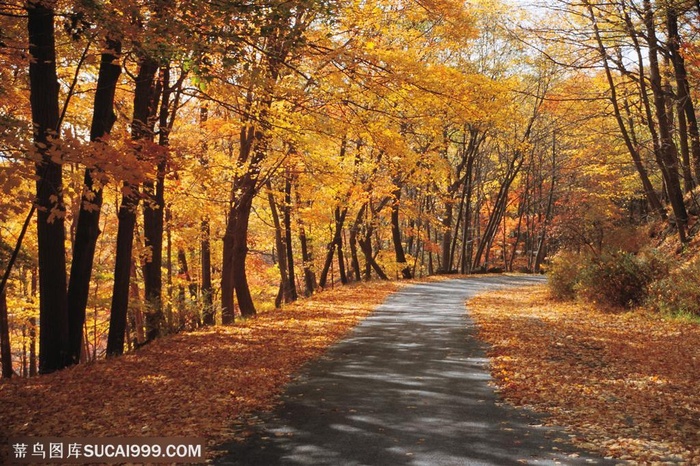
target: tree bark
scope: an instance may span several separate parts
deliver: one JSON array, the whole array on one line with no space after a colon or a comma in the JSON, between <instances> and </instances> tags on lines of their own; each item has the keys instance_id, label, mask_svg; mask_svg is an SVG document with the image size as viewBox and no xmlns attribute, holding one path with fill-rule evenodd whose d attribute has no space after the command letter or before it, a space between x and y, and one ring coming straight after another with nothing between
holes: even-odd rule
<instances>
[{"instance_id":1,"label":"tree bark","mask_svg":"<svg viewBox=\"0 0 700 466\"><path fill-rule=\"evenodd\" d=\"M391 223L392 237L397 265L401 270L402 278L407 279L413 278L412 268L408 265L402 243L399 218L401 193L402 189L399 187L393 191L394 200L391 206Z\"/></svg>"},{"instance_id":2,"label":"tree bark","mask_svg":"<svg viewBox=\"0 0 700 466\"><path fill-rule=\"evenodd\" d=\"M156 181L146 180L144 184L143 226L145 245L150 252L148 259L143 263L144 288L147 307L146 312L147 342L160 336L164 322L164 317L162 303L162 280L164 220L164 214L165 206L164 193L165 176L168 162L166 149L169 145L169 133L177 105L176 101L171 117L170 109L172 89L170 85L170 68L169 64L160 68L157 86L153 99L154 108L160 97L160 106L158 113L159 146L164 149L158 155L156 161Z\"/></svg>"},{"instance_id":3,"label":"tree bark","mask_svg":"<svg viewBox=\"0 0 700 466\"><path fill-rule=\"evenodd\" d=\"M666 9L667 19L667 29L669 37L667 46L670 53L670 58L673 64L675 77L677 85L677 104L679 108L679 125L682 121L687 127L687 135L690 140L690 150L692 154L692 163L695 174L694 184L700 183L700 132L690 89L685 61L680 51L681 39L678 27L678 12L675 6L669 4ZM683 136L679 135L682 141L684 140Z\"/></svg>"},{"instance_id":4,"label":"tree bark","mask_svg":"<svg viewBox=\"0 0 700 466\"><path fill-rule=\"evenodd\" d=\"M236 211L232 201L228 214L225 233L223 239L222 267L221 278L221 312L223 325L229 325L233 323L235 319L234 296L233 254L234 240L234 226L236 215Z\"/></svg>"},{"instance_id":5,"label":"tree bark","mask_svg":"<svg viewBox=\"0 0 700 466\"><path fill-rule=\"evenodd\" d=\"M541 273L541 264L543 263L546 256L545 251L546 251L545 246L547 230L551 221L554 202L554 198L556 183L556 133L554 133L552 137L552 152L551 161L552 165L551 182L546 211L538 244L537 254L534 266L534 273Z\"/></svg>"},{"instance_id":6,"label":"tree bark","mask_svg":"<svg viewBox=\"0 0 700 466\"><path fill-rule=\"evenodd\" d=\"M2 378L11 378L14 373L12 366L11 341L10 342L9 328L8 313L6 297L6 291L2 290L0 293L0 348L2 372Z\"/></svg>"},{"instance_id":7,"label":"tree bark","mask_svg":"<svg viewBox=\"0 0 700 466\"><path fill-rule=\"evenodd\" d=\"M305 289L305 296L311 296L315 290L316 286L316 279L313 266L313 256L308 244L308 239L305 226L301 217L302 216L298 216L297 221L299 229L299 238L301 249L304 275ZM297 204L300 204L298 190L296 190L297 196Z\"/></svg>"},{"instance_id":8,"label":"tree bark","mask_svg":"<svg viewBox=\"0 0 700 466\"><path fill-rule=\"evenodd\" d=\"M472 270L480 267L481 263L481 259L484 253L488 255L490 248L506 209L509 189L521 168L524 160L521 155L516 154L510 163L506 174L503 180L487 224L487 226L477 248L472 266Z\"/></svg>"},{"instance_id":9,"label":"tree bark","mask_svg":"<svg viewBox=\"0 0 700 466\"><path fill-rule=\"evenodd\" d=\"M210 227L209 220L206 219L201 222L201 232L202 236L201 243L201 251L202 283L201 287L202 297L205 306L203 320L204 325L215 325L215 315L213 307L212 286L211 256L210 241Z\"/></svg>"},{"instance_id":10,"label":"tree bark","mask_svg":"<svg viewBox=\"0 0 700 466\"><path fill-rule=\"evenodd\" d=\"M364 203L358 212L355 221L350 229L350 233L349 242L351 254L351 263L354 279L359 282L362 278L362 274L359 262L359 258L357 252L358 235L362 221L366 211L368 203Z\"/></svg>"},{"instance_id":11,"label":"tree bark","mask_svg":"<svg viewBox=\"0 0 700 466\"><path fill-rule=\"evenodd\" d=\"M681 245L686 243L686 229L688 220L679 179L677 149L673 140L669 121L666 113L664 96L658 60L658 52L659 46L656 33L652 9L650 0L644 0L645 22L649 47L648 54L650 73L649 78L651 86L659 131L659 152L660 166L666 183L666 187L674 214Z\"/></svg>"},{"instance_id":12,"label":"tree bark","mask_svg":"<svg viewBox=\"0 0 700 466\"><path fill-rule=\"evenodd\" d=\"M100 233L99 222L103 197L103 190L101 186L95 186L95 179L99 174L98 169L89 169L85 171L83 192L76 230L67 296L69 317L70 363L77 364L80 360L86 311L92 270L97 240ZM94 101L90 138L92 142L99 143L104 136L109 134L116 119L114 111L114 98L118 79L121 73L121 66L116 62L121 54L121 41L109 39L106 42L106 51L102 53Z\"/></svg>"},{"instance_id":13,"label":"tree bark","mask_svg":"<svg viewBox=\"0 0 700 466\"><path fill-rule=\"evenodd\" d=\"M340 238L336 248L337 252L338 268L339 273L339 277L341 284L345 285L349 283L346 271L343 244L343 233L341 229Z\"/></svg>"},{"instance_id":14,"label":"tree bark","mask_svg":"<svg viewBox=\"0 0 700 466\"><path fill-rule=\"evenodd\" d=\"M139 197L139 186L125 181L122 200L118 215L117 249L115 259L115 270L107 348L107 356L120 356L124 350L124 342L129 301L129 289L131 270L134 233ZM134 106L134 112L132 124L132 138L136 144L143 143L150 141L153 135L152 118L154 114L155 87L154 80L158 67L157 62L147 57L142 57L135 85ZM136 151L142 150L143 146L136 145Z\"/></svg>"},{"instance_id":15,"label":"tree bark","mask_svg":"<svg viewBox=\"0 0 700 466\"><path fill-rule=\"evenodd\" d=\"M450 248L452 241L452 233L454 205L453 193L450 191L450 198L445 201L445 210L442 225L443 232L441 251L441 262L442 266L440 269L440 273L450 273L449 269L451 261L450 252Z\"/></svg>"},{"instance_id":16,"label":"tree bark","mask_svg":"<svg viewBox=\"0 0 700 466\"><path fill-rule=\"evenodd\" d=\"M283 211L283 217L285 237L285 247L288 277L287 278L287 286L289 293L290 301L296 301L298 298L295 275L294 264L294 258L292 244L292 232L291 221L292 201L291 197L292 187L291 173L287 167L285 179L285 201Z\"/></svg>"},{"instance_id":17,"label":"tree bark","mask_svg":"<svg viewBox=\"0 0 700 466\"><path fill-rule=\"evenodd\" d=\"M282 228L276 203L272 189L272 184L269 179L266 184L269 204L275 230L275 242L277 253L278 266L280 271L280 284L278 294L275 300L275 307L279 308L284 300L286 304L292 300L289 292L289 281L287 271L286 249L285 240L282 235Z\"/></svg>"},{"instance_id":18,"label":"tree bark","mask_svg":"<svg viewBox=\"0 0 700 466\"><path fill-rule=\"evenodd\" d=\"M30 97L35 147L42 160L36 164L37 220L39 266L40 316L40 345L39 368L41 373L49 373L66 367L70 362L66 264L62 169L61 165L52 160L48 153L52 138L58 137L59 112L58 101L59 87L57 77L54 26L54 11L44 2L31 0L27 3L29 50L31 57L29 68Z\"/></svg>"},{"instance_id":19,"label":"tree bark","mask_svg":"<svg viewBox=\"0 0 700 466\"><path fill-rule=\"evenodd\" d=\"M331 241L328 243L326 256L323 268L320 275L318 285L322 288L326 288L328 276L335 252L335 248L340 246L342 242L342 231L345 219L348 211L347 207L341 208L337 205L334 210L334 232Z\"/></svg>"},{"instance_id":20,"label":"tree bark","mask_svg":"<svg viewBox=\"0 0 700 466\"><path fill-rule=\"evenodd\" d=\"M370 226L366 226L365 235L358 240L362 251L365 257L366 268L365 273L365 280L368 281L371 279L371 270L374 270L380 279L385 280L389 280L389 278L376 261L373 254L372 245L372 238L373 228Z\"/></svg>"},{"instance_id":21,"label":"tree bark","mask_svg":"<svg viewBox=\"0 0 700 466\"><path fill-rule=\"evenodd\" d=\"M233 270L233 284L242 317L251 317L255 315L256 311L248 283L247 279L246 264L245 264L248 251L247 241L248 237L248 230L250 214L252 209L252 204L255 193L254 181L251 180L241 185L245 193L242 197L238 206L232 232L234 241L232 254Z\"/></svg>"}]
</instances>

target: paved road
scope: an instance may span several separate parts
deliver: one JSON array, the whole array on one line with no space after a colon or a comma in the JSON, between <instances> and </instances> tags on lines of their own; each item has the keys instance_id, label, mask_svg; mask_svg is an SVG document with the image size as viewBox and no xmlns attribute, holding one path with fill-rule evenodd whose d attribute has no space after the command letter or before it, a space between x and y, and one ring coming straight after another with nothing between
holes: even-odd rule
<instances>
[{"instance_id":1,"label":"paved road","mask_svg":"<svg viewBox=\"0 0 700 466\"><path fill-rule=\"evenodd\" d=\"M262 421L249 441L225 445L230 454L218 460L219 465L435 465L602 464L603 460L581 454L577 456L556 440L565 437L562 433L538 426L538 420L528 413L498 404L492 387L483 345L476 341L474 325L465 314L464 301L477 293L498 287L542 282L539 277L504 277L461 279L412 285L393 295L343 341L330 349L323 358L310 364L287 390L280 409L262 416Z\"/></svg>"}]
</instances>

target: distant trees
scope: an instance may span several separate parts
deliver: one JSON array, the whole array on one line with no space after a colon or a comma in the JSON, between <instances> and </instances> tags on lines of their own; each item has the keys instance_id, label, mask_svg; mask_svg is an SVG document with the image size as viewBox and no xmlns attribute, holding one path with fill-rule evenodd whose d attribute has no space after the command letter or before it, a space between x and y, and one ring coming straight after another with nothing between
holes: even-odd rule
<instances>
[{"instance_id":1,"label":"distant trees","mask_svg":"<svg viewBox=\"0 0 700 466\"><path fill-rule=\"evenodd\" d=\"M561 14L575 19L568 30L552 25L549 38L560 45L552 49L552 56L561 57L560 62L567 62L565 56L577 52L588 60L568 60L569 67L602 67L608 86L606 96L610 101L620 134L634 163L647 202L651 211L670 222L677 232L681 243L687 243L688 214L684 201L684 192L691 192L698 180L698 174L692 171L700 149L693 93L691 89L681 45L684 41L681 30L688 34L697 26L695 6L688 2L660 2L625 0L610 2L587 1L581 4L565 1L558 2ZM654 186L654 173L660 174L662 183ZM574 36L591 38L587 40L571 40ZM668 216L664 204L668 205L673 215ZM654 162L649 164L649 154Z\"/></svg>"}]
</instances>

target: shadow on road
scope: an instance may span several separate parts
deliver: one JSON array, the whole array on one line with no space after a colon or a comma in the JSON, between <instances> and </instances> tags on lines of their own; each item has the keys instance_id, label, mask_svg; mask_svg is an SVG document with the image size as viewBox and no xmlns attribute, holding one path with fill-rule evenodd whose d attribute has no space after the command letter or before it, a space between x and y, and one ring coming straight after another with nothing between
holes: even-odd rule
<instances>
[{"instance_id":1,"label":"shadow on road","mask_svg":"<svg viewBox=\"0 0 700 466\"><path fill-rule=\"evenodd\" d=\"M355 329L347 339L331 348L323 358L310 364L287 389L282 404L275 412L262 415L253 435L245 442L224 445L229 453L216 462L221 465L455 465L478 464L506 465L527 464L602 464L604 460L578 453L561 441L564 433L539 426L540 422L530 413L500 405L491 386L484 346L474 338L475 330L464 310L464 302L477 293L498 287L542 282L540 277L504 277L461 279L413 285L393 295L374 314Z\"/></svg>"}]
</instances>

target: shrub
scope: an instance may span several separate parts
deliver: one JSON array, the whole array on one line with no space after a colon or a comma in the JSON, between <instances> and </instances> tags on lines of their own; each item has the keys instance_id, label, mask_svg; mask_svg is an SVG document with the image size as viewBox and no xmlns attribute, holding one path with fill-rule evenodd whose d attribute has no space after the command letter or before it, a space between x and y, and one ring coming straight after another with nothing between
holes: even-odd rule
<instances>
[{"instance_id":1,"label":"shrub","mask_svg":"<svg viewBox=\"0 0 700 466\"><path fill-rule=\"evenodd\" d=\"M606 305L629 308L642 303L647 295L647 290L654 277L654 261L646 260L629 253L617 251L605 253L598 257L593 259L583 266L578 275L578 281L574 288L575 292L582 297L588 300Z\"/></svg>"},{"instance_id":2,"label":"shrub","mask_svg":"<svg viewBox=\"0 0 700 466\"><path fill-rule=\"evenodd\" d=\"M579 270L581 267L582 256L574 253L564 251L559 253L552 259L550 267L548 269L548 284L553 296L557 299L562 300L573 300L575 297L575 286L578 281Z\"/></svg>"},{"instance_id":3,"label":"shrub","mask_svg":"<svg viewBox=\"0 0 700 466\"><path fill-rule=\"evenodd\" d=\"M697 257L686 264L672 271L668 276L653 283L650 287L648 303L652 308L658 311L675 315L687 315L700 316L700 257Z\"/></svg>"}]
</instances>

